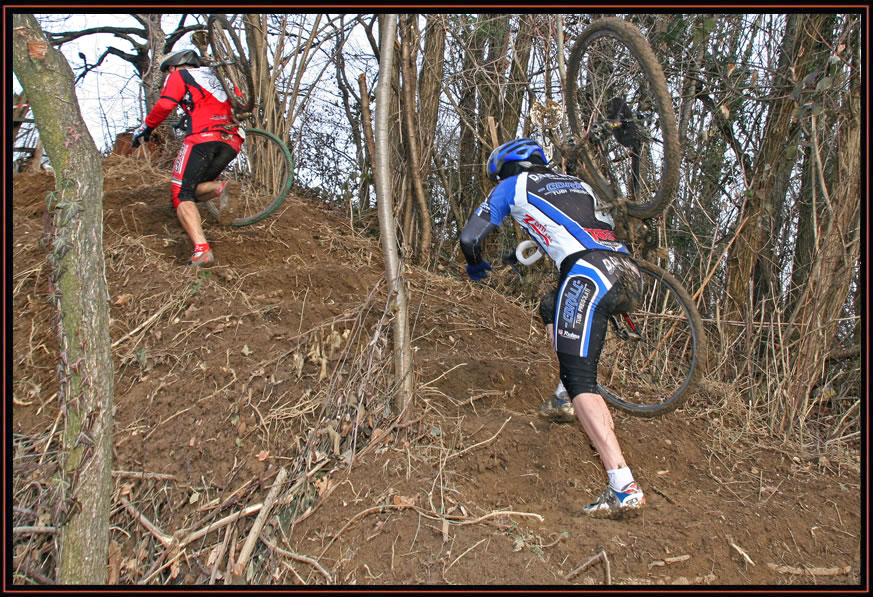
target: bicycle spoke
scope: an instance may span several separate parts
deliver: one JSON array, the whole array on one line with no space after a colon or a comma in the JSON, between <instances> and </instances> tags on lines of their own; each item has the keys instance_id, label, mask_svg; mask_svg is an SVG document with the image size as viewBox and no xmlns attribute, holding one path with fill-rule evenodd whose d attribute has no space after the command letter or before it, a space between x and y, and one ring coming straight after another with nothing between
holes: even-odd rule
<instances>
[{"instance_id":1,"label":"bicycle spoke","mask_svg":"<svg viewBox=\"0 0 873 597\"><path fill-rule=\"evenodd\" d=\"M666 280L666 275L658 272L648 264L641 264L640 269L643 276L643 294L640 307L631 315L639 340L635 341L620 332L621 322L609 329L601 354L598 374L601 392L607 401L625 411L644 416L653 416L676 408L685 398L699 376L705 351L702 328L687 295L674 280Z\"/></svg>"},{"instance_id":2,"label":"bicycle spoke","mask_svg":"<svg viewBox=\"0 0 873 597\"><path fill-rule=\"evenodd\" d=\"M638 217L653 217L660 213L673 196L678 180L679 143L672 103L660 66L651 48L635 26L620 19L606 18L594 23L580 35L571 53L568 68L568 111L571 129L582 145L581 159L596 192L609 202L621 196L625 200L629 213Z\"/></svg>"},{"instance_id":3,"label":"bicycle spoke","mask_svg":"<svg viewBox=\"0 0 873 597\"><path fill-rule=\"evenodd\" d=\"M238 200L237 216L232 225L241 226L252 224L269 216L285 199L292 183L293 173L293 165L287 149L275 136L259 129L246 129L246 138L241 150L237 156L228 166L222 174L222 178L239 182L240 193ZM211 200L207 205L207 209L214 217L218 217L218 210Z\"/></svg>"}]
</instances>

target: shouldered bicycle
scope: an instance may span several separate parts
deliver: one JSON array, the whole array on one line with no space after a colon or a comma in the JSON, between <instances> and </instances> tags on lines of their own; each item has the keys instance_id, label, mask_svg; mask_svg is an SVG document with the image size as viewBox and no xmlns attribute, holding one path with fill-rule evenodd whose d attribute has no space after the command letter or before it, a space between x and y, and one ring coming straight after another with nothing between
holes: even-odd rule
<instances>
[{"instance_id":1,"label":"shouldered bicycle","mask_svg":"<svg viewBox=\"0 0 873 597\"><path fill-rule=\"evenodd\" d=\"M293 183L294 163L290 151L280 138L267 130L251 126L241 126L238 130L245 140L238 155L225 169L219 177L223 180L234 180L240 183L240 194L238 200L237 217L229 224L237 227L250 225L263 220L273 214L286 199ZM206 43L201 46L201 53L205 54L206 44L211 50L211 56L202 56L203 63L216 75L232 106L235 119L242 124L252 120L253 110L257 109L251 68L233 21L221 13L208 16ZM206 211L217 220L219 216L219 208L213 199L204 203ZM184 129L184 118L175 125L176 130Z\"/></svg>"},{"instance_id":2,"label":"shouldered bicycle","mask_svg":"<svg viewBox=\"0 0 873 597\"><path fill-rule=\"evenodd\" d=\"M650 220L660 216L671 202L678 186L680 153L679 138L672 102L663 71L650 45L634 25L619 18L604 18L589 25L575 41L568 63L566 96L568 121L573 135L572 143L553 143L567 159L568 171L575 172L592 185L600 203L606 205L614 219L616 234L628 245L641 272L644 289L639 304L631 313L613 313L598 366L599 391L608 403L635 416L652 417L670 412L685 402L699 381L707 361L706 339L701 317L690 294L674 276L656 263L660 250ZM503 262L520 274L515 264L530 265L543 255L532 241L522 241L514 252L503 256ZM543 137L555 136L550 126L543 131L542 120L538 128Z\"/></svg>"}]
</instances>

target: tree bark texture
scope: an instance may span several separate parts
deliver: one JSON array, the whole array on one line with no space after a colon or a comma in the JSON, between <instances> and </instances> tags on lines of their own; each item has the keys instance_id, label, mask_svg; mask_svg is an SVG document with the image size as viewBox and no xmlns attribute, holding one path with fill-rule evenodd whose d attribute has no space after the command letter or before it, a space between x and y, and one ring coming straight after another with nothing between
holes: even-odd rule
<instances>
[{"instance_id":1,"label":"tree bark texture","mask_svg":"<svg viewBox=\"0 0 873 597\"><path fill-rule=\"evenodd\" d=\"M409 336L408 303L402 266L395 231L396 225L392 203L391 162L390 115L395 104L392 100L394 76L394 48L398 15L390 14L380 20L381 35L379 76L376 98L375 133L376 164L375 168L381 238L389 293L394 295L393 305L394 319L393 325L394 337L393 341L396 385L398 390L390 406L396 415L403 412L412 396L414 380L412 374L412 353Z\"/></svg>"},{"instance_id":2,"label":"tree bark texture","mask_svg":"<svg viewBox=\"0 0 873 597\"><path fill-rule=\"evenodd\" d=\"M743 207L738 222L749 219L738 236L728 260L728 303L726 311L729 320L746 322L755 308L748 289L757 268L769 266L761 263L762 255L769 254L768 243L774 236L774 217L777 205L781 205L781 198L775 196L780 178L787 163L789 150L797 149L790 143L797 126L791 122L796 104L790 96L794 84L790 71L792 67L799 78L804 76L811 63L813 38L806 28L821 22L825 15L812 15L790 14L783 46L782 60L774 78L772 101L759 151L751 173Z\"/></svg>"},{"instance_id":3,"label":"tree bark texture","mask_svg":"<svg viewBox=\"0 0 873 597\"><path fill-rule=\"evenodd\" d=\"M811 194L814 200L810 213L821 213L815 219L818 225L813 239L808 280L800 291L799 300L790 321L791 325L786 334L788 338L796 338L794 373L790 378L789 395L791 402L787 409L787 423L794 423L806 411L811 391L823 379L825 363L831 351L841 347L833 345L838 324L855 278L855 268L860 258L861 149L862 114L860 88L860 65L853 60L853 70L848 89L841 100L836 125L836 148L829 152L822 140L816 115L811 116L810 130L812 134L809 158L812 163L810 177L814 186ZM834 155L830 168L823 158L828 152Z\"/></svg>"},{"instance_id":4,"label":"tree bark texture","mask_svg":"<svg viewBox=\"0 0 873 597\"><path fill-rule=\"evenodd\" d=\"M418 38L414 21L418 15L407 15L402 26L401 55L402 89L403 98L402 105L403 118L405 126L409 160L409 169L412 189L418 210L421 234L417 244L417 262L422 263L428 259L431 250L432 228L431 216L422 180L422 156L416 128L416 93L417 81L414 64ZM412 236L412 230L405 227L404 231L407 236Z\"/></svg>"},{"instance_id":5,"label":"tree bark texture","mask_svg":"<svg viewBox=\"0 0 873 597\"><path fill-rule=\"evenodd\" d=\"M62 528L58 581L65 584L101 584L106 582L111 498L112 412L114 384L109 331L109 308L103 249L103 176L101 156L83 121L75 94L72 69L59 51L51 47L33 15L16 13L13 17L13 68L32 106L39 133L55 173L56 190L48 195L48 209L53 218L50 264L49 299L55 309L55 323L60 349L58 372L60 406L64 417L62 468L56 483L55 526Z\"/></svg>"}]
</instances>

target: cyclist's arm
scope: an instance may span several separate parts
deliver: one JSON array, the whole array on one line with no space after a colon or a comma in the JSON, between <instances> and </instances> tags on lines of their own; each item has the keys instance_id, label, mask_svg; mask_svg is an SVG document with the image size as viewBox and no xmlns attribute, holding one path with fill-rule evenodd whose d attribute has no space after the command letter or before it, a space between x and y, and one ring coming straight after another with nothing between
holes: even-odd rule
<instances>
[{"instance_id":1,"label":"cyclist's arm","mask_svg":"<svg viewBox=\"0 0 873 597\"><path fill-rule=\"evenodd\" d=\"M461 234L460 243L463 253L469 265L478 265L482 260L481 252L482 244L486 236L496 228L509 213L515 190L515 176L501 182L488 196L470 218Z\"/></svg>"},{"instance_id":2,"label":"cyclist's arm","mask_svg":"<svg viewBox=\"0 0 873 597\"><path fill-rule=\"evenodd\" d=\"M462 251L469 265L478 265L482 260L481 252L482 244L486 236L497 227L488 219L477 213L474 213L463 230L460 237L460 243Z\"/></svg>"},{"instance_id":3,"label":"cyclist's arm","mask_svg":"<svg viewBox=\"0 0 873 597\"><path fill-rule=\"evenodd\" d=\"M153 129L160 125L167 117L180 103L186 92L186 85L183 79L180 71L175 71L168 76L165 82L159 99L154 106L145 120L145 124Z\"/></svg>"}]
</instances>

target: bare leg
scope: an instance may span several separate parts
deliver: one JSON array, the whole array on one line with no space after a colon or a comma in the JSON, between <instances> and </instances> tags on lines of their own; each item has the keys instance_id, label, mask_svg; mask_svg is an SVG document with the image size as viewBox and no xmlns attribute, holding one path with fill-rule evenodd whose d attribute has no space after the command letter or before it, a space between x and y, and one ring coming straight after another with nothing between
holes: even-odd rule
<instances>
[{"instance_id":1,"label":"bare leg","mask_svg":"<svg viewBox=\"0 0 873 597\"><path fill-rule=\"evenodd\" d=\"M206 181L208 182L199 183L195 189L195 196L198 202L208 201L214 199L218 196L218 188L222 182L218 181Z\"/></svg>"},{"instance_id":2,"label":"bare leg","mask_svg":"<svg viewBox=\"0 0 873 597\"><path fill-rule=\"evenodd\" d=\"M182 226L195 245L206 243L206 239L201 226L201 218L199 212L195 203L191 201L182 201L177 208L176 212L179 221Z\"/></svg>"},{"instance_id":3,"label":"bare leg","mask_svg":"<svg viewBox=\"0 0 873 597\"><path fill-rule=\"evenodd\" d=\"M572 400L577 418L597 451L606 470L612 470L622 468L626 466L618 440L614 430L614 423L605 401L599 394L589 393L580 393Z\"/></svg>"}]
</instances>

